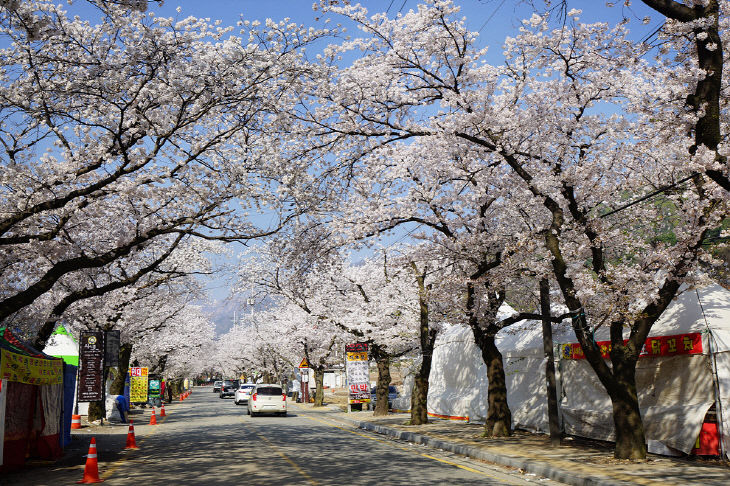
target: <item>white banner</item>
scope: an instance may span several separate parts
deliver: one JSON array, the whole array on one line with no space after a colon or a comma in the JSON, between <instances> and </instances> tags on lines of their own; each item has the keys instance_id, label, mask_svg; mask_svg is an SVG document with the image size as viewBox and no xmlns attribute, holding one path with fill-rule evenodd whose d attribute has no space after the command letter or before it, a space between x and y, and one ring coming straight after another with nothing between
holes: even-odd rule
<instances>
[{"instance_id":1,"label":"white banner","mask_svg":"<svg viewBox=\"0 0 730 486\"><path fill-rule=\"evenodd\" d=\"M356 343L346 346L346 366L347 381L349 389L349 403L370 403L370 391L368 345L365 343Z\"/></svg>"}]
</instances>

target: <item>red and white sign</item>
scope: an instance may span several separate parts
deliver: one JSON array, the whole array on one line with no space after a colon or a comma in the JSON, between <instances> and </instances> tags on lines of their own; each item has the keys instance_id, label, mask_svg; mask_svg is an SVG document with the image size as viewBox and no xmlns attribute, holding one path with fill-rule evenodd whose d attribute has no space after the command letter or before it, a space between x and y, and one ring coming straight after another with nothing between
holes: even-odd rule
<instances>
[{"instance_id":1,"label":"red and white sign","mask_svg":"<svg viewBox=\"0 0 730 486\"><path fill-rule=\"evenodd\" d=\"M355 343L346 346L346 368L347 380L349 388L349 404L370 402L369 377L369 368L368 343Z\"/></svg>"},{"instance_id":2,"label":"red and white sign","mask_svg":"<svg viewBox=\"0 0 730 486\"><path fill-rule=\"evenodd\" d=\"M702 341L700 333L689 333L677 335L649 337L645 342L638 357L642 358L681 355L702 354ZM561 345L561 355L562 359L586 359L583 350L579 343L570 343ZM604 359L610 359L611 341L598 341L596 344L600 350Z\"/></svg>"}]
</instances>

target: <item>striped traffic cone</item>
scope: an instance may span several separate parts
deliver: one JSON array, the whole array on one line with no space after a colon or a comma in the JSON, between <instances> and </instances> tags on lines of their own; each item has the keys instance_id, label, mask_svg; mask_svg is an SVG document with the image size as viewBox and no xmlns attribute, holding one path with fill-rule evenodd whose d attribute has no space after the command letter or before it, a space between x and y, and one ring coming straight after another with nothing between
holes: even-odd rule
<instances>
[{"instance_id":1,"label":"striped traffic cone","mask_svg":"<svg viewBox=\"0 0 730 486\"><path fill-rule=\"evenodd\" d=\"M152 411L149 425L157 425L157 421L154 407L152 407Z\"/></svg>"},{"instance_id":2,"label":"striped traffic cone","mask_svg":"<svg viewBox=\"0 0 730 486\"><path fill-rule=\"evenodd\" d=\"M72 417L71 425L71 429L81 429L81 417L82 416L73 414Z\"/></svg>"},{"instance_id":3,"label":"striped traffic cone","mask_svg":"<svg viewBox=\"0 0 730 486\"><path fill-rule=\"evenodd\" d=\"M129 430L128 432L125 449L138 449L138 446L136 444L133 422L134 421L130 420Z\"/></svg>"},{"instance_id":4,"label":"striped traffic cone","mask_svg":"<svg viewBox=\"0 0 730 486\"><path fill-rule=\"evenodd\" d=\"M84 470L83 480L76 482L81 484L96 483L102 482L103 480L99 478L96 443L95 438L92 437L90 445Z\"/></svg>"},{"instance_id":5,"label":"striped traffic cone","mask_svg":"<svg viewBox=\"0 0 730 486\"><path fill-rule=\"evenodd\" d=\"M165 417L166 415L164 404L163 402L161 405L161 410L160 417Z\"/></svg>"}]
</instances>

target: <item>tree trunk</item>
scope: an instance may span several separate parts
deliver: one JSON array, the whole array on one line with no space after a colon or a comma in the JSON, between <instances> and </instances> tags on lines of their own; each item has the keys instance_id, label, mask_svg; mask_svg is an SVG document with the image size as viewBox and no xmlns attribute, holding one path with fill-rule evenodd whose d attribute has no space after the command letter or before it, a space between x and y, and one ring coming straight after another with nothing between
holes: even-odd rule
<instances>
[{"instance_id":1,"label":"tree trunk","mask_svg":"<svg viewBox=\"0 0 730 486\"><path fill-rule=\"evenodd\" d=\"M378 371L378 375L376 389L376 406L374 412L374 416L384 416L388 414L389 408L388 403L389 387L391 382L390 365L390 358L386 355L380 354L376 361Z\"/></svg>"},{"instance_id":2,"label":"tree trunk","mask_svg":"<svg viewBox=\"0 0 730 486\"><path fill-rule=\"evenodd\" d=\"M489 302L489 309L483 319L489 319L490 323L486 327L480 326L479 319L474 310L475 306L474 297L475 293L473 283L469 282L467 286L467 300L466 304L469 323L477 346L480 350L487 369L488 385L488 407L484 433L484 437L505 437L511 435L511 413L507 401L506 379L504 369L503 358L495 343L495 336L499 329L494 323L499 308L504 300L504 293L495 293L495 298Z\"/></svg>"},{"instance_id":3,"label":"tree trunk","mask_svg":"<svg viewBox=\"0 0 730 486\"><path fill-rule=\"evenodd\" d=\"M482 354L483 360L487 367L488 387L488 408L484 432L484 437L505 437L511 435L511 412L507 403L507 397L506 378L503 363L503 358L495 343L495 337L491 335L482 335L477 342Z\"/></svg>"},{"instance_id":4,"label":"tree trunk","mask_svg":"<svg viewBox=\"0 0 730 486\"><path fill-rule=\"evenodd\" d=\"M324 387L323 383L324 379L324 368L316 368L314 371L314 375L316 386L316 391L314 399L314 407L319 407L324 406Z\"/></svg>"},{"instance_id":5,"label":"tree trunk","mask_svg":"<svg viewBox=\"0 0 730 486\"><path fill-rule=\"evenodd\" d=\"M414 382L411 399L411 417L408 425L420 425L428 423L427 406L427 400L429 384L428 377L424 377L420 372L416 376ZM428 367L430 368L430 363Z\"/></svg>"},{"instance_id":6,"label":"tree trunk","mask_svg":"<svg viewBox=\"0 0 730 486\"><path fill-rule=\"evenodd\" d=\"M132 349L132 343L125 343L120 346L118 372L111 384L110 389L110 393L114 395L124 395L124 390Z\"/></svg>"},{"instance_id":7,"label":"tree trunk","mask_svg":"<svg viewBox=\"0 0 730 486\"><path fill-rule=\"evenodd\" d=\"M411 265L414 271L419 290L419 306L420 310L419 327L419 338L422 357L422 361L418 371L415 376L411 399L411 412L410 425L420 425L428 423L427 406L427 401L429 385L429 378L431 367L433 350L437 332L429 327L429 306L428 301L429 287L425 283L426 271L419 272L416 266L412 261Z\"/></svg>"},{"instance_id":8,"label":"tree trunk","mask_svg":"<svg viewBox=\"0 0 730 486\"><path fill-rule=\"evenodd\" d=\"M625 356L615 356L620 353L612 353L613 375L613 383L606 387L608 394L611 399L616 436L615 457L625 459L646 459L647 453L644 428L640 412L635 376L636 360Z\"/></svg>"},{"instance_id":9,"label":"tree trunk","mask_svg":"<svg viewBox=\"0 0 730 486\"><path fill-rule=\"evenodd\" d=\"M103 417L103 407L101 401L95 401L93 402L89 402L88 411L88 421L93 422L99 420Z\"/></svg>"}]
</instances>

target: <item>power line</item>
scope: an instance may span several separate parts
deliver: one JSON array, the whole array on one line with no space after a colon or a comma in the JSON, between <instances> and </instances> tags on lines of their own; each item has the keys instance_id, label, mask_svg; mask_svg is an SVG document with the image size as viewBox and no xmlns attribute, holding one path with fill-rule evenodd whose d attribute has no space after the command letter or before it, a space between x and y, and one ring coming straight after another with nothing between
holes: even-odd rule
<instances>
[{"instance_id":1,"label":"power line","mask_svg":"<svg viewBox=\"0 0 730 486\"><path fill-rule=\"evenodd\" d=\"M655 191L637 199L609 212L599 216L601 218L609 216L626 209L648 199L686 182L690 180L699 175L699 174L695 172L688 176L672 184L663 187Z\"/></svg>"},{"instance_id":2,"label":"power line","mask_svg":"<svg viewBox=\"0 0 730 486\"><path fill-rule=\"evenodd\" d=\"M478 30L478 33L480 33L490 20L494 17L504 4L507 0L502 0L500 4L497 7L482 25Z\"/></svg>"},{"instance_id":3,"label":"power line","mask_svg":"<svg viewBox=\"0 0 730 486\"><path fill-rule=\"evenodd\" d=\"M402 10L405 6L407 2L407 0L404 0L403 3L398 11L398 13L401 13Z\"/></svg>"},{"instance_id":4,"label":"power line","mask_svg":"<svg viewBox=\"0 0 730 486\"><path fill-rule=\"evenodd\" d=\"M394 0L391 0L389 5L386 11L386 14L388 14L394 2Z\"/></svg>"}]
</instances>

